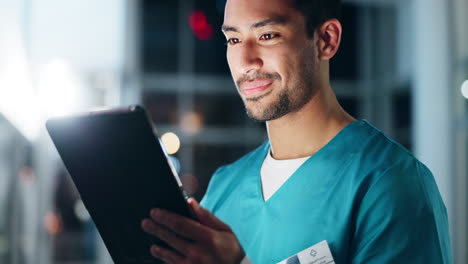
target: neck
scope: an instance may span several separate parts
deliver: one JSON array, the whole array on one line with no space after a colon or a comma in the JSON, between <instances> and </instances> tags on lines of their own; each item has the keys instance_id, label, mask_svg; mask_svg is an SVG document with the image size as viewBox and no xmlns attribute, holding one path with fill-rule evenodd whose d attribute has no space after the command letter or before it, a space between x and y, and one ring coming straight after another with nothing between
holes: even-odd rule
<instances>
[{"instance_id":1,"label":"neck","mask_svg":"<svg viewBox=\"0 0 468 264\"><path fill-rule=\"evenodd\" d=\"M345 112L339 104L329 84L326 88L318 90L307 104L298 111L290 113L278 119L266 122L268 134L270 140L272 156L276 159L290 159L311 156L328 143L338 132L355 119Z\"/></svg>"}]
</instances>

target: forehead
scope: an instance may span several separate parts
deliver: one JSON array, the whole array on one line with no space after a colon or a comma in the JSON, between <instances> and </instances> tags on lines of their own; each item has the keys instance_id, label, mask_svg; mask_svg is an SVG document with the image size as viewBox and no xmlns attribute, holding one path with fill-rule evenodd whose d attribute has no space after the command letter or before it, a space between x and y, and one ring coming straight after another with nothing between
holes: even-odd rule
<instances>
[{"instance_id":1,"label":"forehead","mask_svg":"<svg viewBox=\"0 0 468 264\"><path fill-rule=\"evenodd\" d=\"M262 20L272 18L281 18L290 21L298 20L298 18L302 18L302 14L293 7L294 0L227 0L225 9L224 20L224 25L239 27L248 26Z\"/></svg>"}]
</instances>

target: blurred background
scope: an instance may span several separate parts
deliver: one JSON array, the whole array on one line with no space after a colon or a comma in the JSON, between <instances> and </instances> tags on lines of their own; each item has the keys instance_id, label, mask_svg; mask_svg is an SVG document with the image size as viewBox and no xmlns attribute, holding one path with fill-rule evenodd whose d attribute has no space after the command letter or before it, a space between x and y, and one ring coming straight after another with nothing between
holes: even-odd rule
<instances>
[{"instance_id":1,"label":"blurred background","mask_svg":"<svg viewBox=\"0 0 468 264\"><path fill-rule=\"evenodd\" d=\"M225 56L224 38L220 31L223 18L224 0L66 0L0 0L0 264L112 263L98 234L45 130L44 122L47 117L94 109L140 103L148 109L189 193L198 199L202 197L211 176L217 167L232 162L264 141L266 137L264 125L249 120L231 79ZM415 153L433 172L448 210L455 263L467 263L468 112L467 107L468 81L468 0L345 0L342 20L344 31L341 49L331 64L332 84L344 108L357 118L368 120Z\"/></svg>"}]
</instances>

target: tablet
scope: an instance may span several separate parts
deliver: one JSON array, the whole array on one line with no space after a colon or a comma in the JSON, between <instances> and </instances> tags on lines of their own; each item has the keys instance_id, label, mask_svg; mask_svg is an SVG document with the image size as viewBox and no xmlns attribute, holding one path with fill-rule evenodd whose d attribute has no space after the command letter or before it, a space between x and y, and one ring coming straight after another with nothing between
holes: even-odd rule
<instances>
[{"instance_id":1,"label":"tablet","mask_svg":"<svg viewBox=\"0 0 468 264\"><path fill-rule=\"evenodd\" d=\"M163 263L150 255L151 244L167 245L155 237L144 232L141 227L141 221L148 217L151 208L162 208L193 219L195 219L186 201L187 197L176 172L143 107L139 106L92 112L72 116L49 119L46 123L47 130L56 148L99 232L114 262L118 264L147 263Z\"/></svg>"}]
</instances>

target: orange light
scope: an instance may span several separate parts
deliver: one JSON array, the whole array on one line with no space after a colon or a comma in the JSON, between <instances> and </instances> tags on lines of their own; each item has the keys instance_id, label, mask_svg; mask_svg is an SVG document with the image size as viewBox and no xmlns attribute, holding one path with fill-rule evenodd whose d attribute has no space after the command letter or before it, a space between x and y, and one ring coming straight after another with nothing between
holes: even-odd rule
<instances>
[{"instance_id":1,"label":"orange light","mask_svg":"<svg viewBox=\"0 0 468 264\"><path fill-rule=\"evenodd\" d=\"M189 112L184 114L181 120L180 124L181 128L186 134L190 135L194 135L198 133L201 129L203 125L203 120L200 114L196 112Z\"/></svg>"},{"instance_id":2,"label":"orange light","mask_svg":"<svg viewBox=\"0 0 468 264\"><path fill-rule=\"evenodd\" d=\"M48 212L45 217L45 227L48 232L52 235L56 235L62 231L63 227L63 223L61 218L57 213L53 212Z\"/></svg>"},{"instance_id":3,"label":"orange light","mask_svg":"<svg viewBox=\"0 0 468 264\"><path fill-rule=\"evenodd\" d=\"M32 168L31 168L27 166L23 166L19 171L19 175L20 181L22 184L29 185L33 184L35 180L35 174Z\"/></svg>"},{"instance_id":4,"label":"orange light","mask_svg":"<svg viewBox=\"0 0 468 264\"><path fill-rule=\"evenodd\" d=\"M187 173L182 176L181 181L184 187L184 188L189 195L191 195L195 194L198 190L199 186L199 182L196 176L192 175L194 174Z\"/></svg>"}]
</instances>

